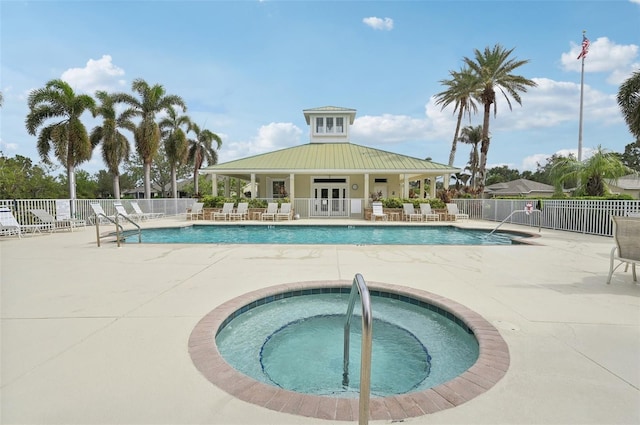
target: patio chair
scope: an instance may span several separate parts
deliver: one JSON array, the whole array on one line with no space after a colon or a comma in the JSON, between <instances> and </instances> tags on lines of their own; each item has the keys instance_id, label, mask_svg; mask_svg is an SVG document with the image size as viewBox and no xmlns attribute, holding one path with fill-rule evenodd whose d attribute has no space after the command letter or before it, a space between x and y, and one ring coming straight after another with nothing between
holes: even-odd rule
<instances>
[{"instance_id":1,"label":"patio chair","mask_svg":"<svg viewBox=\"0 0 640 425\"><path fill-rule=\"evenodd\" d=\"M125 221L127 219L133 221L141 221L142 219L141 215L135 214L131 214L126 211L126 209L122 203L114 203L114 208L115 208L118 215L121 216L125 217Z\"/></svg>"},{"instance_id":2,"label":"patio chair","mask_svg":"<svg viewBox=\"0 0 640 425\"><path fill-rule=\"evenodd\" d=\"M381 218L382 220L387 221L388 219L388 215L383 211L383 207L381 202L373 202L372 205L372 209L371 220L376 222L377 218Z\"/></svg>"},{"instance_id":3,"label":"patio chair","mask_svg":"<svg viewBox=\"0 0 640 425\"><path fill-rule=\"evenodd\" d=\"M51 231L64 230L72 230L71 222L67 220L58 220L52 215L47 211L43 209L30 209L29 212L36 217L39 221L43 228Z\"/></svg>"},{"instance_id":4,"label":"patio chair","mask_svg":"<svg viewBox=\"0 0 640 425\"><path fill-rule=\"evenodd\" d=\"M456 222L458 219L463 220L467 220L469 219L469 215L464 213L461 213L458 208L457 204L453 203L448 203L446 204L447 210L447 215L453 217Z\"/></svg>"},{"instance_id":5,"label":"patio chair","mask_svg":"<svg viewBox=\"0 0 640 425\"><path fill-rule=\"evenodd\" d=\"M72 232L75 229L80 227L85 228L86 226L86 221L83 219L72 217L71 212L70 203L71 201L67 199L59 199L55 201L56 208L55 215L57 222L61 223L68 224Z\"/></svg>"},{"instance_id":6,"label":"patio chair","mask_svg":"<svg viewBox=\"0 0 640 425\"><path fill-rule=\"evenodd\" d=\"M610 255L610 266L607 280L607 284L610 284L613 272L621 265L625 263L625 272L630 264L632 268L633 281L637 283L636 265L640 265L640 217L630 217L612 216L614 223L614 241L616 245L612 249ZM621 262L614 267L615 260Z\"/></svg>"},{"instance_id":7,"label":"patio chair","mask_svg":"<svg viewBox=\"0 0 640 425\"><path fill-rule=\"evenodd\" d=\"M414 205L411 203L403 203L403 211L404 219L410 221L416 220L417 221L422 221L422 214L415 211Z\"/></svg>"},{"instance_id":8,"label":"patio chair","mask_svg":"<svg viewBox=\"0 0 640 425\"><path fill-rule=\"evenodd\" d=\"M229 220L235 219L242 220L248 220L248 202L243 202L238 204L238 206L236 210L229 213Z\"/></svg>"},{"instance_id":9,"label":"patio chair","mask_svg":"<svg viewBox=\"0 0 640 425\"><path fill-rule=\"evenodd\" d=\"M7 207L0 207L0 235L11 235L16 234L20 239L23 235L23 231L33 233L38 232L49 227L51 225L45 224L23 225L18 222L11 210Z\"/></svg>"},{"instance_id":10,"label":"patio chair","mask_svg":"<svg viewBox=\"0 0 640 425\"><path fill-rule=\"evenodd\" d=\"M100 224L104 224L113 223L115 219L115 215L108 216L105 212L102 206L98 203L89 203L94 213L92 219L93 225L97 222Z\"/></svg>"},{"instance_id":11,"label":"patio chair","mask_svg":"<svg viewBox=\"0 0 640 425\"><path fill-rule=\"evenodd\" d=\"M284 219L291 220L292 216L292 214L291 203L282 203L280 208L279 210L276 214L276 220Z\"/></svg>"},{"instance_id":12,"label":"patio chair","mask_svg":"<svg viewBox=\"0 0 640 425\"><path fill-rule=\"evenodd\" d=\"M439 221L440 218L439 214L433 212L429 203L420 203L420 211L424 221Z\"/></svg>"},{"instance_id":13,"label":"patio chair","mask_svg":"<svg viewBox=\"0 0 640 425\"><path fill-rule=\"evenodd\" d=\"M232 213L233 212L234 204L233 202L227 202L223 204L223 207L221 211L217 211L213 213L213 219L216 220L222 218L220 219L228 220L231 212Z\"/></svg>"},{"instance_id":14,"label":"patio chair","mask_svg":"<svg viewBox=\"0 0 640 425\"><path fill-rule=\"evenodd\" d=\"M278 213L278 203L276 202L270 202L269 204L268 202L267 210L261 214L261 220L265 220L269 219L275 221L276 214Z\"/></svg>"},{"instance_id":15,"label":"patio chair","mask_svg":"<svg viewBox=\"0 0 640 425\"><path fill-rule=\"evenodd\" d=\"M190 220L195 220L199 218L205 219L204 218L204 213L203 206L204 208L204 203L200 202L194 202L194 203L191 208L187 211L186 216L187 220L192 219Z\"/></svg>"},{"instance_id":16,"label":"patio chair","mask_svg":"<svg viewBox=\"0 0 640 425\"><path fill-rule=\"evenodd\" d=\"M164 216L164 213L146 213L144 212L136 201L131 201L130 204L134 211L136 215L137 215L143 219L149 219L160 218Z\"/></svg>"}]
</instances>

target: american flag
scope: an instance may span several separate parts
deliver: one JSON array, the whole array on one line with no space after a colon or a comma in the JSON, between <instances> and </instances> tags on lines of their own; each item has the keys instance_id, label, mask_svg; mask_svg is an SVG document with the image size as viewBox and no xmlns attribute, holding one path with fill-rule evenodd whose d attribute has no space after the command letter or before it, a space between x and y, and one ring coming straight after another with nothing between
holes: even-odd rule
<instances>
[{"instance_id":1,"label":"american flag","mask_svg":"<svg viewBox=\"0 0 640 425\"><path fill-rule=\"evenodd\" d=\"M583 33L583 35L582 48L580 53L577 58L578 59L584 58L587 55L590 43L589 41Z\"/></svg>"}]
</instances>

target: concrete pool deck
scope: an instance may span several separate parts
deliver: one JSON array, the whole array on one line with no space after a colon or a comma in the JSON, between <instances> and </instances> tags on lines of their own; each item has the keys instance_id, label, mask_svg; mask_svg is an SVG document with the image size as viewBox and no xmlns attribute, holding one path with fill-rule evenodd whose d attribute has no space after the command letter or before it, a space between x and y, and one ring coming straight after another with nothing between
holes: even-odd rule
<instances>
[{"instance_id":1,"label":"concrete pool deck","mask_svg":"<svg viewBox=\"0 0 640 425\"><path fill-rule=\"evenodd\" d=\"M97 248L94 229L17 238L0 237L1 374L0 423L83 424L341 424L345 423L277 412L236 399L209 382L195 367L188 352L189 335L200 320L218 305L251 291L290 282L351 280L358 272L367 280L415 288L450 298L480 314L497 328L509 347L510 365L504 377L485 393L457 407L403 421L420 424L640 424L640 286L620 267L609 285L605 285L613 239L543 229L536 245L484 246L264 245L149 245L104 243ZM184 218L146 222L145 226L185 224ZM462 227L495 227L496 223L469 221L458 223ZM502 228L538 232L528 227L506 225ZM370 423L391 423L391 418Z\"/></svg>"}]
</instances>

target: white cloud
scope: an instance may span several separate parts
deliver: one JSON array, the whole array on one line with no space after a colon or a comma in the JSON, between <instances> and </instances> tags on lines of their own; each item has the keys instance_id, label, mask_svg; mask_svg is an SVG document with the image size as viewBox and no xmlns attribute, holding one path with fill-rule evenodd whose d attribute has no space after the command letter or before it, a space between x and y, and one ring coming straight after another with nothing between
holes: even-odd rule
<instances>
[{"instance_id":1,"label":"white cloud","mask_svg":"<svg viewBox=\"0 0 640 425\"><path fill-rule=\"evenodd\" d=\"M229 142L225 142L223 136L223 148L220 152L219 162L226 162L241 158L247 157L273 151L298 145L301 143L302 130L292 123L272 123L260 127L256 136L249 141Z\"/></svg>"},{"instance_id":2,"label":"white cloud","mask_svg":"<svg viewBox=\"0 0 640 425\"><path fill-rule=\"evenodd\" d=\"M61 79L70 84L73 88L87 93L92 94L97 90L111 91L120 89L126 84L125 80L118 78L125 74L124 70L112 64L112 59L110 55L104 55L98 60L89 59L84 68L71 68L62 73Z\"/></svg>"},{"instance_id":3,"label":"white cloud","mask_svg":"<svg viewBox=\"0 0 640 425\"><path fill-rule=\"evenodd\" d=\"M428 125L427 120L420 118L415 118L403 115L398 115L384 114L380 116L364 116L356 119L351 129L352 138L357 144L359 139L361 144L366 141L366 145L373 144L391 144L403 142L410 140L424 140L428 129Z\"/></svg>"},{"instance_id":4,"label":"white cloud","mask_svg":"<svg viewBox=\"0 0 640 425\"><path fill-rule=\"evenodd\" d=\"M634 62L638 56L639 46L634 44L624 45L619 45L610 40L606 37L599 37L595 41L591 41L588 53L585 60L585 73L592 72L607 72L612 73L607 82L617 85L623 81L625 76L629 76L634 66ZM582 61L577 59L581 49L581 44L572 42L570 51L561 55L561 64L563 70L580 72Z\"/></svg>"},{"instance_id":5,"label":"white cloud","mask_svg":"<svg viewBox=\"0 0 640 425\"><path fill-rule=\"evenodd\" d=\"M383 18L373 17L363 18L363 23L368 26L376 30L384 30L389 31L393 29L393 19L387 17Z\"/></svg>"},{"instance_id":6,"label":"white cloud","mask_svg":"<svg viewBox=\"0 0 640 425\"><path fill-rule=\"evenodd\" d=\"M14 152L18 150L18 144L5 142L4 141L0 139L0 151L4 151L5 153L10 152Z\"/></svg>"},{"instance_id":7,"label":"white cloud","mask_svg":"<svg viewBox=\"0 0 640 425\"><path fill-rule=\"evenodd\" d=\"M554 155L565 157L572 155L577 158L578 149L561 149L551 154L543 154L545 153L534 154L526 157L522 160L522 164L520 168L517 168L521 171L536 171L539 163L542 167L549 161L546 161ZM582 152L582 160L587 159L593 155L595 151L593 148L583 147Z\"/></svg>"}]
</instances>

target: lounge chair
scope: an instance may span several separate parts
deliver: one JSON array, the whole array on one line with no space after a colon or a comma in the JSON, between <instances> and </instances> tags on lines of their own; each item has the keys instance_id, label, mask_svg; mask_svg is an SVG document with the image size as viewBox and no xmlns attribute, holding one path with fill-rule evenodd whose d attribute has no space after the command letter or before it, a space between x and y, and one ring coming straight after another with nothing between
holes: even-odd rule
<instances>
[{"instance_id":1,"label":"lounge chair","mask_svg":"<svg viewBox=\"0 0 640 425\"><path fill-rule=\"evenodd\" d=\"M20 239L23 235L23 231L32 233L39 232L44 229L50 228L51 224L42 224L24 225L19 223L11 211L8 207L0 207L0 235L17 235Z\"/></svg>"},{"instance_id":2,"label":"lounge chair","mask_svg":"<svg viewBox=\"0 0 640 425\"><path fill-rule=\"evenodd\" d=\"M239 203L237 208L236 210L229 213L229 220L237 219L240 220L247 220L248 218L248 203L246 202L242 202L244 203Z\"/></svg>"},{"instance_id":3,"label":"lounge chair","mask_svg":"<svg viewBox=\"0 0 640 425\"><path fill-rule=\"evenodd\" d=\"M276 202L270 202L269 204L268 202L267 210L261 214L261 220L267 220L267 219L276 221L275 220L276 215L278 212L278 203Z\"/></svg>"},{"instance_id":4,"label":"lounge chair","mask_svg":"<svg viewBox=\"0 0 640 425\"><path fill-rule=\"evenodd\" d=\"M228 220L231 213L233 212L234 204L233 202L228 202L223 204L223 207L221 211L217 211L213 213L213 218L214 220L221 219Z\"/></svg>"},{"instance_id":5,"label":"lounge chair","mask_svg":"<svg viewBox=\"0 0 640 425\"><path fill-rule=\"evenodd\" d=\"M422 214L415 211L414 205L411 203L403 203L403 211L404 219L410 221L416 220L417 221L422 221Z\"/></svg>"},{"instance_id":6,"label":"lounge chair","mask_svg":"<svg viewBox=\"0 0 640 425\"><path fill-rule=\"evenodd\" d=\"M282 219L291 220L292 216L291 203L282 203L280 208L275 217L277 221L278 220Z\"/></svg>"},{"instance_id":7,"label":"lounge chair","mask_svg":"<svg viewBox=\"0 0 640 425\"><path fill-rule=\"evenodd\" d=\"M372 205L372 209L371 220L376 222L377 218L381 218L382 220L387 221L388 219L388 214L384 213L382 203L380 202L373 202Z\"/></svg>"},{"instance_id":8,"label":"lounge chair","mask_svg":"<svg viewBox=\"0 0 640 425\"><path fill-rule=\"evenodd\" d=\"M429 203L420 203L420 211L424 221L439 221L440 218L439 214L433 212Z\"/></svg>"},{"instance_id":9,"label":"lounge chair","mask_svg":"<svg viewBox=\"0 0 640 425\"><path fill-rule=\"evenodd\" d=\"M625 272L630 264L632 268L633 281L637 283L636 265L640 265L640 217L630 217L612 216L614 223L614 239L616 246L613 247L610 254L610 266L607 280L607 284L610 284L613 272L621 265L625 263ZM614 267L615 261L621 262Z\"/></svg>"},{"instance_id":10,"label":"lounge chair","mask_svg":"<svg viewBox=\"0 0 640 425\"><path fill-rule=\"evenodd\" d=\"M125 220L137 221L141 221L142 217L137 214L131 214L126 211L126 209L122 203L114 203L114 207L116 210L118 216L126 217L125 218Z\"/></svg>"},{"instance_id":11,"label":"lounge chair","mask_svg":"<svg viewBox=\"0 0 640 425\"><path fill-rule=\"evenodd\" d=\"M457 204L453 203L448 203L446 204L447 210L447 214L450 218L451 216L456 221L460 219L461 220L467 220L469 219L469 215L464 213L461 213L458 208Z\"/></svg>"},{"instance_id":12,"label":"lounge chair","mask_svg":"<svg viewBox=\"0 0 640 425\"><path fill-rule=\"evenodd\" d=\"M106 224L115 222L115 215L110 215L112 216L107 215L102 207L99 203L89 203L94 213L92 220L93 223Z\"/></svg>"},{"instance_id":13,"label":"lounge chair","mask_svg":"<svg viewBox=\"0 0 640 425\"><path fill-rule=\"evenodd\" d=\"M29 212L35 216L43 226L43 228L51 231L64 230L72 230L72 226L70 221L65 219L61 220L58 220L52 215L47 211L43 209L30 209Z\"/></svg>"},{"instance_id":14,"label":"lounge chair","mask_svg":"<svg viewBox=\"0 0 640 425\"><path fill-rule=\"evenodd\" d=\"M187 220L192 219L190 220L195 220L199 218L205 219L204 218L204 213L203 206L204 208L204 203L200 202L195 202L189 210L187 211L186 216Z\"/></svg>"},{"instance_id":15,"label":"lounge chair","mask_svg":"<svg viewBox=\"0 0 640 425\"><path fill-rule=\"evenodd\" d=\"M86 220L72 217L71 212L70 204L72 200L66 199L59 199L55 200L56 210L55 215L57 223L62 223L62 227L68 225L72 231L75 229L80 227L85 228L86 226Z\"/></svg>"},{"instance_id":16,"label":"lounge chair","mask_svg":"<svg viewBox=\"0 0 640 425\"><path fill-rule=\"evenodd\" d=\"M164 216L164 214L162 213L146 213L144 212L136 201L131 201L130 204L134 211L136 215L137 215L143 219L149 219L160 218Z\"/></svg>"}]
</instances>

